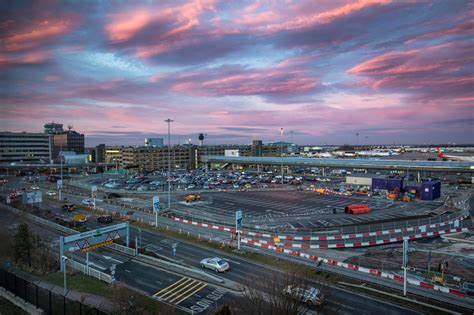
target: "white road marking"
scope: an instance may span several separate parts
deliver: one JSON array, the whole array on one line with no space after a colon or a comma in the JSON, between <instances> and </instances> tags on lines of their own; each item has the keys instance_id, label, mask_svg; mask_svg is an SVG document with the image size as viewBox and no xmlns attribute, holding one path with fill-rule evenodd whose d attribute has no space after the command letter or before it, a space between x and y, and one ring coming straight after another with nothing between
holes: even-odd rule
<instances>
[{"instance_id":1,"label":"white road marking","mask_svg":"<svg viewBox=\"0 0 474 315\"><path fill-rule=\"evenodd\" d=\"M109 256L102 255L105 259L114 261L120 264L125 263L121 261Z\"/></svg>"},{"instance_id":2,"label":"white road marking","mask_svg":"<svg viewBox=\"0 0 474 315\"><path fill-rule=\"evenodd\" d=\"M241 265L241 263L237 262L227 258L224 258L222 259L228 262L231 262L235 264Z\"/></svg>"}]
</instances>

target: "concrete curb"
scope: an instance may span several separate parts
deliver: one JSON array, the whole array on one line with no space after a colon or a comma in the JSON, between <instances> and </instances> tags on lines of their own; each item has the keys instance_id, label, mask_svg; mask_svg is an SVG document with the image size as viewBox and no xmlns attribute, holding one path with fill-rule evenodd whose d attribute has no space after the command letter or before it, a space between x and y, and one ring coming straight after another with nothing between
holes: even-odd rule
<instances>
[{"instance_id":1,"label":"concrete curb","mask_svg":"<svg viewBox=\"0 0 474 315\"><path fill-rule=\"evenodd\" d=\"M0 296L4 298L16 306L20 308L29 314L36 315L41 315L45 314L45 311L39 308L37 308L33 305L31 303L27 302L20 297L15 295L4 288L0 286Z\"/></svg>"}]
</instances>

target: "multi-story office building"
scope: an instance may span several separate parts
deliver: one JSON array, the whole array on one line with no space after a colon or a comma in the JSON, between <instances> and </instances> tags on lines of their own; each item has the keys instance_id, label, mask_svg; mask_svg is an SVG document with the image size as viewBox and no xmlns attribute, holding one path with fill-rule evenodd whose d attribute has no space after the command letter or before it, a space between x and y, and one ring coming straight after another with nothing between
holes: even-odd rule
<instances>
[{"instance_id":1,"label":"multi-story office building","mask_svg":"<svg viewBox=\"0 0 474 315\"><path fill-rule=\"evenodd\" d=\"M95 158L95 162L98 163L103 163L105 160L105 152L106 148L105 144L100 144L96 146L94 152Z\"/></svg>"},{"instance_id":2,"label":"multi-story office building","mask_svg":"<svg viewBox=\"0 0 474 315\"><path fill-rule=\"evenodd\" d=\"M74 152L78 154L82 154L85 152L84 139L84 135L72 130L69 130L65 132L53 135L53 158L57 158L59 151L70 151Z\"/></svg>"},{"instance_id":3,"label":"multi-story office building","mask_svg":"<svg viewBox=\"0 0 474 315\"><path fill-rule=\"evenodd\" d=\"M0 132L0 163L25 162L30 162L37 163L39 162L50 163L52 156L51 135L42 133L20 133Z\"/></svg>"}]
</instances>

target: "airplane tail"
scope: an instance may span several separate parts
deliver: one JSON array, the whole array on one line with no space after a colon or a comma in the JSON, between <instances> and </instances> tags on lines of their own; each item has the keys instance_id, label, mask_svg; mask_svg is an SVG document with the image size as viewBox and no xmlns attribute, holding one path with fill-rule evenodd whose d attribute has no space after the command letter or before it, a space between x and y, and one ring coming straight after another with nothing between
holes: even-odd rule
<instances>
[{"instance_id":1,"label":"airplane tail","mask_svg":"<svg viewBox=\"0 0 474 315\"><path fill-rule=\"evenodd\" d=\"M438 147L438 157L443 158L444 158L444 155L442 149Z\"/></svg>"}]
</instances>

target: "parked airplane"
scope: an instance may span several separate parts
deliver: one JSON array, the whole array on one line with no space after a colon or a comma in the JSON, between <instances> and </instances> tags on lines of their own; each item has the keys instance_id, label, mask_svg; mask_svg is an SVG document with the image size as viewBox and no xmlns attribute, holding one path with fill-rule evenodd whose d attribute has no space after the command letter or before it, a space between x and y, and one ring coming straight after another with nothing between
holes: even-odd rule
<instances>
[{"instance_id":1,"label":"parked airplane","mask_svg":"<svg viewBox=\"0 0 474 315\"><path fill-rule=\"evenodd\" d=\"M441 148L438 148L438 157L446 160L461 161L470 162L474 162L474 156L461 156L449 155L445 155Z\"/></svg>"},{"instance_id":2,"label":"parked airplane","mask_svg":"<svg viewBox=\"0 0 474 315\"><path fill-rule=\"evenodd\" d=\"M362 156L371 156L382 157L386 157L394 155L398 155L398 153L391 150L386 151L378 150L372 150L368 151L359 151L358 150L357 155Z\"/></svg>"}]
</instances>

